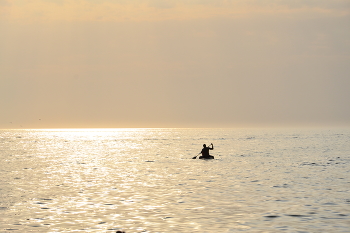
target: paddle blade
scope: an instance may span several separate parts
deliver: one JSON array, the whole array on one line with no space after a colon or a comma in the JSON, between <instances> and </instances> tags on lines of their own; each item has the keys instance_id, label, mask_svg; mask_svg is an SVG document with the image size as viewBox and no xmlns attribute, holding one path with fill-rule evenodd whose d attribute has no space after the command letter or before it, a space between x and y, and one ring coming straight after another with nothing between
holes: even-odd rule
<instances>
[{"instance_id":1,"label":"paddle blade","mask_svg":"<svg viewBox=\"0 0 350 233\"><path fill-rule=\"evenodd\" d=\"M197 156L196 156L191 159L196 159Z\"/></svg>"}]
</instances>

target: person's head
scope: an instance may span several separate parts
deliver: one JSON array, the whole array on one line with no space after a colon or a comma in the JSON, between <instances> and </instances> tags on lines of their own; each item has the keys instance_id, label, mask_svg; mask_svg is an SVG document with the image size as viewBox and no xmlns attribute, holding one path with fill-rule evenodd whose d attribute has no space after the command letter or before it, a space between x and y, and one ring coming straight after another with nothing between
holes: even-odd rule
<instances>
[{"instance_id":1,"label":"person's head","mask_svg":"<svg viewBox=\"0 0 350 233\"><path fill-rule=\"evenodd\" d=\"M206 144L203 144L203 147L206 147Z\"/></svg>"}]
</instances>

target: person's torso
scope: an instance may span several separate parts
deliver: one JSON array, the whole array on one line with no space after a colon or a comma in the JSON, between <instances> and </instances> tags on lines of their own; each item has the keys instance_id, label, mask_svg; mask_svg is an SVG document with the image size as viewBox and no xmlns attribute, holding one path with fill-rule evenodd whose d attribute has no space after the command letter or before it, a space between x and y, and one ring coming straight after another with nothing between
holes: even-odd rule
<instances>
[{"instance_id":1,"label":"person's torso","mask_svg":"<svg viewBox=\"0 0 350 233\"><path fill-rule=\"evenodd\" d=\"M209 156L209 147L204 147L206 148L203 148L201 153L202 153L203 156Z\"/></svg>"}]
</instances>

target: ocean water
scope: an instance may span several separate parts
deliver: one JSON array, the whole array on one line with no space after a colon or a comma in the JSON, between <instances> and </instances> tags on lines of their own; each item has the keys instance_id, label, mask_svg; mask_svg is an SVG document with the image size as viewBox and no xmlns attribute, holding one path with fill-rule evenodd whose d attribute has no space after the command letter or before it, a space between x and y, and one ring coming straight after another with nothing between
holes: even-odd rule
<instances>
[{"instance_id":1,"label":"ocean water","mask_svg":"<svg viewBox=\"0 0 350 233\"><path fill-rule=\"evenodd\" d=\"M63 130L0 130L0 232L115 232L119 230L127 233L138 232L350 232L350 129L93 129ZM200 152L203 143L214 143L214 160L191 159Z\"/></svg>"}]
</instances>

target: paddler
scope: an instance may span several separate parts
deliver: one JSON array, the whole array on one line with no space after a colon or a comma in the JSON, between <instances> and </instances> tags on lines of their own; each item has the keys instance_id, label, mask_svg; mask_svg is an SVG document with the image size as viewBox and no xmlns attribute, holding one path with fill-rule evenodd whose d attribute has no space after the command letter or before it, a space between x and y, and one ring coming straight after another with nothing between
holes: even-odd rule
<instances>
[{"instance_id":1,"label":"paddler","mask_svg":"<svg viewBox=\"0 0 350 233\"><path fill-rule=\"evenodd\" d=\"M212 143L211 142L211 147L209 146L208 148L205 143L204 145L203 143L203 148L201 152L202 156L199 157L199 159L214 159L214 156L212 156L209 154L209 150L213 150L214 148Z\"/></svg>"}]
</instances>

